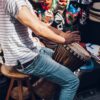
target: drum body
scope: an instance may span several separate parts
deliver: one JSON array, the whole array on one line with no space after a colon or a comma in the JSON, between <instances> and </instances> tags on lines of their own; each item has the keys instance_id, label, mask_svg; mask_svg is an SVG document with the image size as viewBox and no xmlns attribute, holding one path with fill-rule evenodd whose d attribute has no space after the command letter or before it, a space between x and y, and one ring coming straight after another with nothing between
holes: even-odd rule
<instances>
[{"instance_id":1,"label":"drum body","mask_svg":"<svg viewBox=\"0 0 100 100\"><path fill-rule=\"evenodd\" d=\"M73 44L65 45L59 45L55 51L54 55L53 56L54 60L55 60L61 64L67 67L73 71L74 71L80 67L84 64L85 64L86 61L90 59L90 56L88 52L82 47L78 44L76 43L71 43Z\"/></svg>"}]
</instances>

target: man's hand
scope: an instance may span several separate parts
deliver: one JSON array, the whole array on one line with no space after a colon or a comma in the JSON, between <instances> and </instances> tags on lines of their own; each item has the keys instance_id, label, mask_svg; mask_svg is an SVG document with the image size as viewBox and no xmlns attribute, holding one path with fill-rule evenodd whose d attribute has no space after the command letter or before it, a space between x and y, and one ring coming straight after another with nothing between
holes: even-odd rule
<instances>
[{"instance_id":1,"label":"man's hand","mask_svg":"<svg viewBox=\"0 0 100 100\"><path fill-rule=\"evenodd\" d=\"M71 32L72 31L67 31L66 33L55 28L51 26L47 26L57 34L65 38L66 41L64 42L67 44L74 42L79 42L81 39L79 33L79 31L75 31Z\"/></svg>"},{"instance_id":2,"label":"man's hand","mask_svg":"<svg viewBox=\"0 0 100 100\"><path fill-rule=\"evenodd\" d=\"M69 31L60 35L63 36L65 38L66 42L64 43L68 44L74 42L79 42L81 39L78 31L75 31L71 32Z\"/></svg>"}]
</instances>

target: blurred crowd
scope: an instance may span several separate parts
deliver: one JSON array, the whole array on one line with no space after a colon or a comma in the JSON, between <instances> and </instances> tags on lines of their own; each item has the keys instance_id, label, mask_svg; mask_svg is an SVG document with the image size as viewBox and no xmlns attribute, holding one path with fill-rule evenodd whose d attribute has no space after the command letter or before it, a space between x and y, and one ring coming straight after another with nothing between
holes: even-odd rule
<instances>
[{"instance_id":1,"label":"blurred crowd","mask_svg":"<svg viewBox=\"0 0 100 100\"><path fill-rule=\"evenodd\" d=\"M64 32L69 31L78 31L76 30L80 31L81 36L82 40L82 42L92 43L96 44L100 44L99 36L100 28L99 30L99 25L100 23L92 21L92 23L89 18L90 10L93 5L93 3L98 2L100 4L99 0L94 0L96 1L92 0L29 0L33 6L33 8L35 11L40 20L41 20L48 25L52 26ZM45 43L46 40L46 44L47 43L46 39L44 42L44 39L40 37L41 41ZM92 28L93 26L93 30ZM91 37L90 35L91 33ZM52 42L51 44L53 44Z\"/></svg>"}]
</instances>

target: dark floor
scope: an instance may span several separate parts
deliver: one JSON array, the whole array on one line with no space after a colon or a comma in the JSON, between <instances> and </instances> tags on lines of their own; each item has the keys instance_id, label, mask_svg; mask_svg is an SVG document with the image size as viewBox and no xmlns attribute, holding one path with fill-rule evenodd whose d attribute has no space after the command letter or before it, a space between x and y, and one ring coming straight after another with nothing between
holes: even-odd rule
<instances>
[{"instance_id":1,"label":"dark floor","mask_svg":"<svg viewBox=\"0 0 100 100\"><path fill-rule=\"evenodd\" d=\"M92 89L86 90L81 92L76 96L75 100L100 100L100 89L94 88Z\"/></svg>"}]
</instances>

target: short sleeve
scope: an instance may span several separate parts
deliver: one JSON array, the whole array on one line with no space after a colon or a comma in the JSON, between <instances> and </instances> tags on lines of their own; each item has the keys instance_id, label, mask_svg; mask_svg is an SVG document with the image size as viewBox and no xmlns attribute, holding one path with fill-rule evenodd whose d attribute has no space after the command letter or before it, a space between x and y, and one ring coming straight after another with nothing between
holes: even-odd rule
<instances>
[{"instance_id":1,"label":"short sleeve","mask_svg":"<svg viewBox=\"0 0 100 100\"><path fill-rule=\"evenodd\" d=\"M11 16L16 17L16 16L23 5L24 6L28 6L25 0L5 0L5 12L6 12L11 15Z\"/></svg>"}]
</instances>

